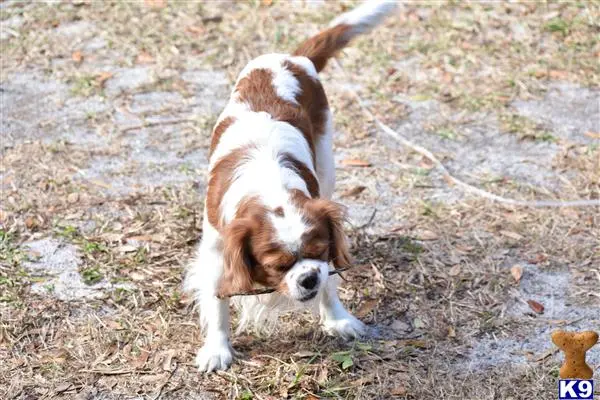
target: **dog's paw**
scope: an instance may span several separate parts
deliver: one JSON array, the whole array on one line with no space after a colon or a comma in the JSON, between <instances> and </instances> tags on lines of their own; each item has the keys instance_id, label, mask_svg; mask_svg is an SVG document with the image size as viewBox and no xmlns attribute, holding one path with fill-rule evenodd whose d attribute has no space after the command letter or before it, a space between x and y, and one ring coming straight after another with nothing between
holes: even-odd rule
<instances>
[{"instance_id":1,"label":"dog's paw","mask_svg":"<svg viewBox=\"0 0 600 400\"><path fill-rule=\"evenodd\" d=\"M223 341L207 342L198 352L195 362L201 373L202 372L211 372L217 370L226 370L232 363L233 357L232 350L227 340Z\"/></svg>"},{"instance_id":2,"label":"dog's paw","mask_svg":"<svg viewBox=\"0 0 600 400\"><path fill-rule=\"evenodd\" d=\"M325 332L331 335L341 337L347 340L356 339L366 335L367 329L363 323L355 317L349 313L346 313L342 318L336 319L328 319L323 322L323 328Z\"/></svg>"}]
</instances>

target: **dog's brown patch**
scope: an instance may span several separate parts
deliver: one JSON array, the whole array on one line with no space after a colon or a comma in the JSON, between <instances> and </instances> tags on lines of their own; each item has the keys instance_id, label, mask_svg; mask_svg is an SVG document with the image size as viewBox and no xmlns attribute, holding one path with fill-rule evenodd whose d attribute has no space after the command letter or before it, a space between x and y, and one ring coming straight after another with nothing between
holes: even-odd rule
<instances>
[{"instance_id":1,"label":"dog's brown patch","mask_svg":"<svg viewBox=\"0 0 600 400\"><path fill-rule=\"evenodd\" d=\"M207 214L209 223L219 231L221 227L221 210L220 208L223 197L232 183L235 170L246 160L250 151L255 146L249 145L231 151L230 153L219 159L210 172L209 180L207 189L206 204Z\"/></svg>"},{"instance_id":2,"label":"dog's brown patch","mask_svg":"<svg viewBox=\"0 0 600 400\"><path fill-rule=\"evenodd\" d=\"M325 30L301 43L293 55L306 56L313 62L318 73L325 67L329 58L333 57L337 52L347 45L351 38L349 31L352 27L349 25L341 24Z\"/></svg>"},{"instance_id":3,"label":"dog's brown patch","mask_svg":"<svg viewBox=\"0 0 600 400\"><path fill-rule=\"evenodd\" d=\"M209 152L209 157L212 155L217 146L219 142L221 137L228 128L236 121L235 117L231 116L227 116L227 117L220 121L215 127L212 134Z\"/></svg>"},{"instance_id":4,"label":"dog's brown patch","mask_svg":"<svg viewBox=\"0 0 600 400\"><path fill-rule=\"evenodd\" d=\"M253 112L265 112L271 115L272 118L279 121L286 122L299 129L308 144L314 160L314 149L313 130L310 118L307 111L301 106L285 100L278 96L275 88L273 84L273 75L272 71L265 69L254 69L238 82L236 89L239 97L239 101L247 104Z\"/></svg>"},{"instance_id":5,"label":"dog's brown patch","mask_svg":"<svg viewBox=\"0 0 600 400\"><path fill-rule=\"evenodd\" d=\"M320 193L319 188L319 184L317 179L308 167L302 162L289 153L284 153L280 159L280 163L282 167L289 168L293 170L303 179L312 198L318 198Z\"/></svg>"},{"instance_id":6,"label":"dog's brown patch","mask_svg":"<svg viewBox=\"0 0 600 400\"><path fill-rule=\"evenodd\" d=\"M313 128L314 140L324 133L327 114L329 109L327 98L322 85L319 80L313 78L306 72L304 68L286 59L283 64L285 68L289 70L298 81L301 90L296 99L301 106L308 114Z\"/></svg>"}]
</instances>

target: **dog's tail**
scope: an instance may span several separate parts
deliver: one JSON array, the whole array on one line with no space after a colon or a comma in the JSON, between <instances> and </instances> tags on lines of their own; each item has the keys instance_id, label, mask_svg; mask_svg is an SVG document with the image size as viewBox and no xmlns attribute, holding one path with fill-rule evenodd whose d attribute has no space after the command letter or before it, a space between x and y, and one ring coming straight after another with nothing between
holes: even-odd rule
<instances>
[{"instance_id":1,"label":"dog's tail","mask_svg":"<svg viewBox=\"0 0 600 400\"><path fill-rule=\"evenodd\" d=\"M360 34L367 32L380 23L394 8L396 4L393 0L367 0L363 4L352 10L339 16L332 21L329 28L308 39L302 43L294 53L294 55L307 57L312 61L317 71L321 71L325 66L329 58L333 57L336 53L347 45L349 41Z\"/></svg>"}]
</instances>

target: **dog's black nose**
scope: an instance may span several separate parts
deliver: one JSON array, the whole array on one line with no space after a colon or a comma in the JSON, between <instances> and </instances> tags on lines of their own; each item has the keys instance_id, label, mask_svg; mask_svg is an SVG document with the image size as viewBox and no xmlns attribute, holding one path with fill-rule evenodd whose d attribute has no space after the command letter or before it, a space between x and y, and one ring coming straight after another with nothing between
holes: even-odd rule
<instances>
[{"instance_id":1,"label":"dog's black nose","mask_svg":"<svg viewBox=\"0 0 600 400\"><path fill-rule=\"evenodd\" d=\"M304 288L308 290L314 289L317 284L319 279L317 274L315 273L307 273L299 277L299 285Z\"/></svg>"}]
</instances>

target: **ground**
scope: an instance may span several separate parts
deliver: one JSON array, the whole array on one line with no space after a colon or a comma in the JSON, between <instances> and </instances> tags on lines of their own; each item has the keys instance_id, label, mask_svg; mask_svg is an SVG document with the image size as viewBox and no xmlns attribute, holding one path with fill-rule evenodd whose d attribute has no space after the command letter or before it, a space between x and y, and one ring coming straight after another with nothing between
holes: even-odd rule
<instances>
[{"instance_id":1,"label":"ground","mask_svg":"<svg viewBox=\"0 0 600 400\"><path fill-rule=\"evenodd\" d=\"M313 316L283 317L279 330L269 337L246 331L232 340L240 356L230 370L207 376L198 373L192 362L202 340L193 306L181 289L182 272L200 236L210 130L239 71L248 60L265 52L288 51L355 2L274 1L183 3L149 0L145 2L63 2L52 4L7 1L0 4L2 61L1 81L0 326L0 398L147 399L392 398L421 399L494 399L555 398L560 355L548 337L554 329L600 330L600 215L598 207L537 208L496 204L448 184L429 160L386 136L359 108L351 92L357 91L375 115L408 139L432 151L457 178L502 196L524 200L591 200L600 198L600 75L599 8L597 3L410 3L403 6L380 29L357 40L339 56L339 65L331 64L321 75L336 119L337 200L348 205L354 266L339 290L345 305L371 327L372 336L351 344L320 334ZM600 345L587 356L599 375Z\"/></svg>"}]
</instances>

